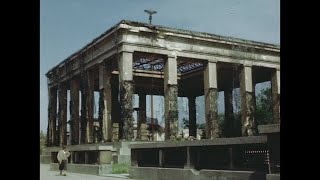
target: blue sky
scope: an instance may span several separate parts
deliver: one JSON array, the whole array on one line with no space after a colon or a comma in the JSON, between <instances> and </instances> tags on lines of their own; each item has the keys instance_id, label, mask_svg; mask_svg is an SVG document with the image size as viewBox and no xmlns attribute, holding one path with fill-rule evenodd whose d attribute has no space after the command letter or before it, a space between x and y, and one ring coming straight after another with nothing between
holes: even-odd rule
<instances>
[{"instance_id":1,"label":"blue sky","mask_svg":"<svg viewBox=\"0 0 320 180\"><path fill-rule=\"evenodd\" d=\"M47 109L48 105L47 88L47 81L45 74L48 70L59 63L73 53L78 50L105 31L123 19L144 22L148 22L148 17L143 9L153 9L158 12L153 18L153 24L216 34L276 44L280 44L280 1L278 0L204 0L109 0L40 0L40 129L46 132L47 124Z\"/></svg>"}]
</instances>

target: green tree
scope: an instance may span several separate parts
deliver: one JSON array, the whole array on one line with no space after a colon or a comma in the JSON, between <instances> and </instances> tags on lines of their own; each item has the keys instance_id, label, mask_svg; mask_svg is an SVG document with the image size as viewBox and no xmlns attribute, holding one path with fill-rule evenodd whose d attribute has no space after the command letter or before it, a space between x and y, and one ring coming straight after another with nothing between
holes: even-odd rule
<instances>
[{"instance_id":1,"label":"green tree","mask_svg":"<svg viewBox=\"0 0 320 180\"><path fill-rule=\"evenodd\" d=\"M44 133L43 132L41 129L40 134L40 153L41 155L44 150L46 146L47 140L46 134Z\"/></svg>"},{"instance_id":2,"label":"green tree","mask_svg":"<svg viewBox=\"0 0 320 180\"><path fill-rule=\"evenodd\" d=\"M271 89L269 86L268 88L262 89L260 93L257 95L256 100L256 118L258 125L272 124L273 120L272 113L272 94Z\"/></svg>"},{"instance_id":3,"label":"green tree","mask_svg":"<svg viewBox=\"0 0 320 180\"><path fill-rule=\"evenodd\" d=\"M189 128L189 120L184 117L183 116L182 122L183 120L183 127L184 129Z\"/></svg>"}]
</instances>

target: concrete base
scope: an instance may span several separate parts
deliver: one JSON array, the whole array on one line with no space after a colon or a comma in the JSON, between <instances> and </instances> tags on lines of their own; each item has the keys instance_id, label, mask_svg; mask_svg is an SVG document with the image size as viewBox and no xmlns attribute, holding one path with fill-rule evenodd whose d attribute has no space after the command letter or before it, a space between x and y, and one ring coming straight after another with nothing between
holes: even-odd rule
<instances>
[{"instance_id":1,"label":"concrete base","mask_svg":"<svg viewBox=\"0 0 320 180\"><path fill-rule=\"evenodd\" d=\"M118 158L117 163L122 163L129 164L130 166L131 162L131 152L130 145L138 144L142 144L141 145L150 143L151 142L135 141L122 141L121 143L121 147L119 148L119 152L117 158Z\"/></svg>"},{"instance_id":2,"label":"concrete base","mask_svg":"<svg viewBox=\"0 0 320 180\"><path fill-rule=\"evenodd\" d=\"M280 180L280 174L267 174L266 176L266 180Z\"/></svg>"},{"instance_id":3,"label":"concrete base","mask_svg":"<svg viewBox=\"0 0 320 180\"><path fill-rule=\"evenodd\" d=\"M51 155L41 155L40 158L40 163L43 164L50 164L51 162Z\"/></svg>"},{"instance_id":4,"label":"concrete base","mask_svg":"<svg viewBox=\"0 0 320 180\"><path fill-rule=\"evenodd\" d=\"M280 124L270 124L266 125L259 125L258 128L260 134L267 134L276 133L280 133Z\"/></svg>"},{"instance_id":5,"label":"concrete base","mask_svg":"<svg viewBox=\"0 0 320 180\"><path fill-rule=\"evenodd\" d=\"M108 164L102 164L104 165L99 165L99 175L110 174L112 173L112 165Z\"/></svg>"},{"instance_id":6,"label":"concrete base","mask_svg":"<svg viewBox=\"0 0 320 180\"><path fill-rule=\"evenodd\" d=\"M131 162L131 155L119 155L118 157L118 161L119 165L120 163L129 164L130 166Z\"/></svg>"},{"instance_id":7,"label":"concrete base","mask_svg":"<svg viewBox=\"0 0 320 180\"><path fill-rule=\"evenodd\" d=\"M197 171L189 169L162 168L146 167L131 167L129 170L130 178L142 180L148 180L152 179L161 180L175 180L179 179L188 180L209 180L207 179L216 180L266 180L266 173L261 173L250 171L241 171L219 170L205 170Z\"/></svg>"},{"instance_id":8,"label":"concrete base","mask_svg":"<svg viewBox=\"0 0 320 180\"><path fill-rule=\"evenodd\" d=\"M67 167L67 172L85 174L97 175L110 174L112 171L112 165L98 165L80 164L68 164ZM57 163L51 163L50 166L50 170L55 171L59 171Z\"/></svg>"}]
</instances>

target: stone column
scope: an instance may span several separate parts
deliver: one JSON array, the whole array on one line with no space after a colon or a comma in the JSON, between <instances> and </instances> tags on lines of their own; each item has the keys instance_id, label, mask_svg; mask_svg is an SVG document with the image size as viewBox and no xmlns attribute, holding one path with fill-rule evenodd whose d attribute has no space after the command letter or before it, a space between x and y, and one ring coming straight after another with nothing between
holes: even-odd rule
<instances>
[{"instance_id":1,"label":"stone column","mask_svg":"<svg viewBox=\"0 0 320 180\"><path fill-rule=\"evenodd\" d=\"M85 159L84 157L85 161L85 164L89 164L89 153L90 152L86 151L84 153Z\"/></svg>"},{"instance_id":2,"label":"stone column","mask_svg":"<svg viewBox=\"0 0 320 180\"><path fill-rule=\"evenodd\" d=\"M194 169L195 167L195 154L191 147L186 147L186 161L184 165L184 169Z\"/></svg>"},{"instance_id":3,"label":"stone column","mask_svg":"<svg viewBox=\"0 0 320 180\"><path fill-rule=\"evenodd\" d=\"M99 89L102 90L103 96L103 107L104 105L103 113L102 128L103 140L104 142L108 142L111 141L112 137L112 124L111 119L112 103L111 99L112 97L111 92L112 94L111 83L111 66L108 64L102 63L104 64L100 64L99 69Z\"/></svg>"},{"instance_id":4,"label":"stone column","mask_svg":"<svg viewBox=\"0 0 320 180\"><path fill-rule=\"evenodd\" d=\"M131 166L136 167L138 167L138 150L134 149L131 149Z\"/></svg>"},{"instance_id":5,"label":"stone column","mask_svg":"<svg viewBox=\"0 0 320 180\"><path fill-rule=\"evenodd\" d=\"M120 107L119 98L118 100L119 93L118 82L113 81L112 84L112 98L111 96L112 104L112 108L111 119L113 126L113 127L116 126L117 128L113 128L113 132L116 130L118 130L118 132L115 132L117 134L116 139L112 139L112 141L116 141L120 138L122 138L122 131L123 130L119 129L120 119ZM117 125L114 124L117 123Z\"/></svg>"},{"instance_id":6,"label":"stone column","mask_svg":"<svg viewBox=\"0 0 320 180\"><path fill-rule=\"evenodd\" d=\"M196 97L192 96L193 97L188 97L189 114L189 136L194 136L192 137L197 138L197 134L196 119Z\"/></svg>"},{"instance_id":7,"label":"stone column","mask_svg":"<svg viewBox=\"0 0 320 180\"><path fill-rule=\"evenodd\" d=\"M234 160L233 153L233 149L231 146L229 149L229 162L230 160L229 166L230 170L234 169Z\"/></svg>"},{"instance_id":8,"label":"stone column","mask_svg":"<svg viewBox=\"0 0 320 180\"><path fill-rule=\"evenodd\" d=\"M162 167L164 167L165 161L164 163L165 159L165 149L159 149L159 165L160 169Z\"/></svg>"},{"instance_id":9,"label":"stone column","mask_svg":"<svg viewBox=\"0 0 320 180\"><path fill-rule=\"evenodd\" d=\"M233 132L235 131L234 127L235 119L234 121L233 103L233 96L232 91L234 90L231 88L229 88L224 91L224 95L225 111L225 124L224 133L226 137L234 137L234 133Z\"/></svg>"},{"instance_id":10,"label":"stone column","mask_svg":"<svg viewBox=\"0 0 320 180\"><path fill-rule=\"evenodd\" d=\"M70 153L70 164L74 164L74 152L72 150Z\"/></svg>"},{"instance_id":11,"label":"stone column","mask_svg":"<svg viewBox=\"0 0 320 180\"><path fill-rule=\"evenodd\" d=\"M71 144L76 145L74 144L79 144L79 93L80 87L79 80L77 79L73 79L71 82L71 98L70 96L71 102L71 114L72 126L71 130L72 130L71 140Z\"/></svg>"},{"instance_id":12,"label":"stone column","mask_svg":"<svg viewBox=\"0 0 320 180\"><path fill-rule=\"evenodd\" d=\"M254 115L254 111L255 107L254 106L254 102L252 76L252 67L244 66L243 66L240 73L240 84L241 104L241 109L242 129L242 136L252 136L257 135L257 130L256 121Z\"/></svg>"},{"instance_id":13,"label":"stone column","mask_svg":"<svg viewBox=\"0 0 320 180\"><path fill-rule=\"evenodd\" d=\"M59 89L59 115L60 133L60 146L65 145L67 145L67 92L66 85L65 83L61 83Z\"/></svg>"},{"instance_id":14,"label":"stone column","mask_svg":"<svg viewBox=\"0 0 320 180\"><path fill-rule=\"evenodd\" d=\"M134 85L132 68L133 52L126 52L124 51L119 54L119 61L118 65L119 69L119 77L120 93L121 115L121 121L124 123L123 128L123 135L122 139L127 140L131 140L134 138L133 127L134 122L133 115L133 105Z\"/></svg>"},{"instance_id":15,"label":"stone column","mask_svg":"<svg viewBox=\"0 0 320 180\"><path fill-rule=\"evenodd\" d=\"M170 139L175 138L178 136L178 95L177 74L177 57L173 57L169 56L165 64L164 71L164 88L165 110L165 138L166 140Z\"/></svg>"},{"instance_id":16,"label":"stone column","mask_svg":"<svg viewBox=\"0 0 320 180\"><path fill-rule=\"evenodd\" d=\"M87 75L84 73L81 78L81 107L80 130L80 143L83 144L86 142L86 131L87 113L87 109L86 105L87 97Z\"/></svg>"},{"instance_id":17,"label":"stone column","mask_svg":"<svg viewBox=\"0 0 320 180\"><path fill-rule=\"evenodd\" d=\"M93 130L94 132L93 124L93 120L94 102L94 76L93 72L89 70L87 73L87 86L86 108L87 112L86 113L87 117L85 118L87 119L86 124L86 139L85 143L93 143Z\"/></svg>"},{"instance_id":18,"label":"stone column","mask_svg":"<svg viewBox=\"0 0 320 180\"><path fill-rule=\"evenodd\" d=\"M57 88L55 87L51 88L50 87L48 94L49 98L48 105L48 127L49 125L48 132L48 146L57 145L56 142L56 124L57 106Z\"/></svg>"},{"instance_id":19,"label":"stone column","mask_svg":"<svg viewBox=\"0 0 320 180\"><path fill-rule=\"evenodd\" d=\"M218 115L217 102L218 97L217 82L217 64L214 62L208 62L208 63L204 71L204 87L205 103L206 133L206 138L208 139L217 138L219 135L219 127L217 119Z\"/></svg>"},{"instance_id":20,"label":"stone column","mask_svg":"<svg viewBox=\"0 0 320 180\"><path fill-rule=\"evenodd\" d=\"M140 124L146 124L146 95L144 94L139 94L139 109L138 116L139 114L138 121L137 136L139 140L141 140L145 138L141 138L141 130L144 131L146 130L145 125L140 126L142 125Z\"/></svg>"},{"instance_id":21,"label":"stone column","mask_svg":"<svg viewBox=\"0 0 320 180\"><path fill-rule=\"evenodd\" d=\"M278 124L276 123L280 123L280 70L274 70L272 73L271 88L272 86L272 95L273 117L273 123Z\"/></svg>"}]
</instances>

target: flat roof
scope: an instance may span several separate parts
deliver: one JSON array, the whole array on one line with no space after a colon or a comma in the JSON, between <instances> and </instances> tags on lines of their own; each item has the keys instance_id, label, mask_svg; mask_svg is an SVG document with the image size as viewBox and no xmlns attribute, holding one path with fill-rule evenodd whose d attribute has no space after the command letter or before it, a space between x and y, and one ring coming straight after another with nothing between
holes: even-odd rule
<instances>
[{"instance_id":1,"label":"flat roof","mask_svg":"<svg viewBox=\"0 0 320 180\"><path fill-rule=\"evenodd\" d=\"M248 45L260 46L278 49L280 49L280 45L273 44L243 39L225 36L222 36L205 32L201 32L182 29L173 28L159 25L151 25L147 23L133 21L127 20L121 20L120 22L113 26L109 29L96 38L79 50L72 54L60 63L49 70L46 74L47 75L54 69L56 68L76 55L88 48L88 47L96 42L102 38L107 34L111 32L115 29L121 24L125 24L130 26L139 27L145 27L150 28L154 30L165 31L169 32L182 34L187 35L213 39L218 40L237 43L240 43Z\"/></svg>"}]
</instances>

